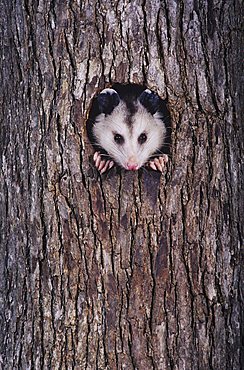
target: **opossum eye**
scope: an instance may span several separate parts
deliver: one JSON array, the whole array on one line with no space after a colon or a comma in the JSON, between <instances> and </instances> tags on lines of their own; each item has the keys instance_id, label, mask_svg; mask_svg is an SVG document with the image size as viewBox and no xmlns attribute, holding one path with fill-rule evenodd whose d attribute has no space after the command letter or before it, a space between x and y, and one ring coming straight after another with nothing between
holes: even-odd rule
<instances>
[{"instance_id":1,"label":"opossum eye","mask_svg":"<svg viewBox=\"0 0 244 370\"><path fill-rule=\"evenodd\" d=\"M140 136L138 138L139 145L140 144L142 144L146 142L147 138L147 137L146 133L144 133L140 134Z\"/></svg>"},{"instance_id":2,"label":"opossum eye","mask_svg":"<svg viewBox=\"0 0 244 370\"><path fill-rule=\"evenodd\" d=\"M122 145L124 143L124 139L122 135L118 134L115 134L114 136L114 140L117 144Z\"/></svg>"}]
</instances>

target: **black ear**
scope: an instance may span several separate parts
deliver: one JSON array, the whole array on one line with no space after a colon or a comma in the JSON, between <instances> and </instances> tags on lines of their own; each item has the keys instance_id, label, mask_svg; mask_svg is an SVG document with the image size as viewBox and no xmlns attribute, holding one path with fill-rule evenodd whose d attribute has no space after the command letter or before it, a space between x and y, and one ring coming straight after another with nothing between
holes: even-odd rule
<instances>
[{"instance_id":1,"label":"black ear","mask_svg":"<svg viewBox=\"0 0 244 370\"><path fill-rule=\"evenodd\" d=\"M152 115L156 113L160 108L160 103L161 99L160 98L157 94L152 91L148 89L147 89L142 92L143 93L139 96L139 100L140 102Z\"/></svg>"},{"instance_id":2,"label":"black ear","mask_svg":"<svg viewBox=\"0 0 244 370\"><path fill-rule=\"evenodd\" d=\"M98 109L100 113L109 114L110 114L119 103L120 102L120 98L118 94L115 90L110 88L105 88L107 89L102 90L100 94L97 96L96 101Z\"/></svg>"}]
</instances>

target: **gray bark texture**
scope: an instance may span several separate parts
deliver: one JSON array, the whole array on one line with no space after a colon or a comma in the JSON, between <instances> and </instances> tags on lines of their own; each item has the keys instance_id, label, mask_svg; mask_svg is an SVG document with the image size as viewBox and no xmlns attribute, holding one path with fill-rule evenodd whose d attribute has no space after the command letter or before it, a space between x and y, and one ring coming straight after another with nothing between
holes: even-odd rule
<instances>
[{"instance_id":1,"label":"gray bark texture","mask_svg":"<svg viewBox=\"0 0 244 370\"><path fill-rule=\"evenodd\" d=\"M61 0L1 0L0 12L1 54L0 119L0 213L0 318L0 369L96 369L237 370L241 369L243 322L241 239L243 235L242 221L243 217L241 163L243 152L243 123L242 59L243 41L241 0L178 1L170 0L129 1ZM143 83L168 99L172 122L172 145L170 162L163 176L153 171L131 172L112 170L101 177L94 168L91 158L93 150L86 137L86 119L91 100L95 93L113 82Z\"/></svg>"}]
</instances>

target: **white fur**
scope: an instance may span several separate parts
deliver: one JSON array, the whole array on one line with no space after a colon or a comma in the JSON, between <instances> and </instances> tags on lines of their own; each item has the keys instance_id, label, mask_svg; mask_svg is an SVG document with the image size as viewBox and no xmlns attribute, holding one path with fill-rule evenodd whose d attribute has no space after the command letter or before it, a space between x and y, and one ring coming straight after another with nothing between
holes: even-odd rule
<instances>
[{"instance_id":1,"label":"white fur","mask_svg":"<svg viewBox=\"0 0 244 370\"><path fill-rule=\"evenodd\" d=\"M120 101L119 105L114 109L111 115L100 114L97 118L94 127L94 133L98 144L107 151L107 152L115 162L125 168L127 168L128 163L132 161L138 165L137 168L141 167L148 161L149 157L162 147L166 131L165 125L160 118L160 114L158 112L152 115L137 101L138 110L132 118L132 125L129 125L125 122L128 116L128 112L124 102ZM114 141L114 134L119 134L124 137L125 141L121 146ZM144 131L147 135L147 141L141 145L138 143L138 138ZM105 89L109 91L113 89Z\"/></svg>"},{"instance_id":2,"label":"white fur","mask_svg":"<svg viewBox=\"0 0 244 370\"><path fill-rule=\"evenodd\" d=\"M109 93L111 95L115 93L116 95L117 93L114 89L108 88L106 88L102 90L100 94L104 94Z\"/></svg>"}]
</instances>

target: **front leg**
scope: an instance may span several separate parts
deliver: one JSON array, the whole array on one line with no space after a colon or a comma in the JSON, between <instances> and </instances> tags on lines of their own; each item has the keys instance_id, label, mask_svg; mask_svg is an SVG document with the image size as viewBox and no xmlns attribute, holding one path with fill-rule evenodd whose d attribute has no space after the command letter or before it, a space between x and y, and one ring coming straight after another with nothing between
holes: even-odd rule
<instances>
[{"instance_id":1,"label":"front leg","mask_svg":"<svg viewBox=\"0 0 244 370\"><path fill-rule=\"evenodd\" d=\"M95 166L101 174L102 174L108 170L109 169L110 169L114 166L114 162L111 160L106 160L102 159L101 154L99 152L95 152L93 157L95 165Z\"/></svg>"},{"instance_id":2,"label":"front leg","mask_svg":"<svg viewBox=\"0 0 244 370\"><path fill-rule=\"evenodd\" d=\"M163 153L160 157L156 157L148 162L148 166L154 170L157 171L163 172L165 168L165 166L168 161L168 155L164 154Z\"/></svg>"}]
</instances>

